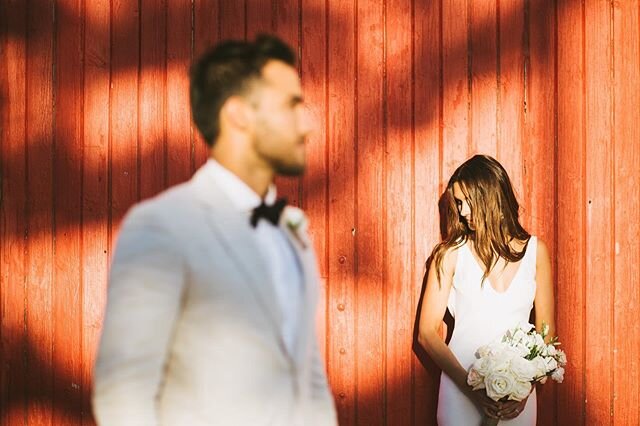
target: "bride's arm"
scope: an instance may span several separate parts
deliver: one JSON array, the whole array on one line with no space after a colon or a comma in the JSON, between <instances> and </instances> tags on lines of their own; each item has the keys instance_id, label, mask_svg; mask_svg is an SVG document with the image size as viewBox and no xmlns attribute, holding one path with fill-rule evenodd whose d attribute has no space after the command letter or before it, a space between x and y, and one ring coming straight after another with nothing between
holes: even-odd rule
<instances>
[{"instance_id":1,"label":"bride's arm","mask_svg":"<svg viewBox=\"0 0 640 426\"><path fill-rule=\"evenodd\" d=\"M438 281L435 262L431 262L428 274L426 286L420 314L418 340L421 345L433 360L457 385L461 389L465 391L470 388L466 382L467 373L455 356L442 339L439 330L446 311L448 299L450 294L457 256L457 251L449 249L444 256L440 283Z\"/></svg>"},{"instance_id":2,"label":"bride's arm","mask_svg":"<svg viewBox=\"0 0 640 426\"><path fill-rule=\"evenodd\" d=\"M467 396L489 417L496 418L500 405L489 398L483 389L474 392L467 382L467 372L441 337L439 330L445 313L450 292L457 258L457 251L450 249L445 255L443 261L443 270L441 274L441 282L438 282L435 262L431 263L428 273L426 287L420 314L418 341L433 360L461 390Z\"/></svg>"},{"instance_id":3,"label":"bride's arm","mask_svg":"<svg viewBox=\"0 0 640 426\"><path fill-rule=\"evenodd\" d=\"M551 263L548 248L542 241L538 241L536 263L536 292L534 302L536 329L541 331L543 323L549 325L549 330L547 340L556 335L555 318L555 302Z\"/></svg>"}]
</instances>

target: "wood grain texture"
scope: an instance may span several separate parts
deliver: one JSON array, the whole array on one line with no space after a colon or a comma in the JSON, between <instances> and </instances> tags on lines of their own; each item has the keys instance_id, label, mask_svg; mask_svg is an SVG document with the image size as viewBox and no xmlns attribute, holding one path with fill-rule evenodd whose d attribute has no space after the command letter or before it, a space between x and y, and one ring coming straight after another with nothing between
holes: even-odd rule
<instances>
[{"instance_id":1,"label":"wood grain texture","mask_svg":"<svg viewBox=\"0 0 640 426\"><path fill-rule=\"evenodd\" d=\"M526 229L546 244L550 252L556 294L559 283L556 272L558 255L557 249L556 204L556 144L554 131L556 122L555 91L555 11L553 2L529 2L527 34L528 59L526 63L527 74L525 97L527 101L525 116L525 141L527 154L523 158L523 182L524 192L522 202L524 206L524 216ZM538 423L547 425L554 424L556 417L556 386L544 386L538 393Z\"/></svg>"},{"instance_id":2,"label":"wood grain texture","mask_svg":"<svg viewBox=\"0 0 640 426\"><path fill-rule=\"evenodd\" d=\"M54 395L53 358L54 331L53 302L54 246L53 242L54 226L53 162L54 154L54 89L53 78L54 66L53 43L54 37L53 2L30 1L28 5L27 24L27 42L26 133L27 186L26 191L27 206L26 295L28 302L25 318L28 337L32 343L27 351L27 423L48 423L54 420L52 395Z\"/></svg>"},{"instance_id":3,"label":"wood grain texture","mask_svg":"<svg viewBox=\"0 0 640 426\"><path fill-rule=\"evenodd\" d=\"M385 78L384 1L358 1L357 21L357 108L356 115L357 137L356 141L357 157L357 216L355 230L356 253L360 254L357 258L357 286L355 314L357 332L355 338L357 352L356 369L357 391L357 425L385 425L385 397L390 394L385 372L386 347L385 320L381 321L387 312L385 305L385 255L384 230L385 194L385 148L386 130L385 115L386 107L385 96L389 91Z\"/></svg>"},{"instance_id":4,"label":"wood grain texture","mask_svg":"<svg viewBox=\"0 0 640 426\"><path fill-rule=\"evenodd\" d=\"M518 199L522 201L524 196L523 177L523 159L528 146L523 143L524 131L525 96L525 68L524 37L525 33L524 22L525 9L522 0L500 0L498 17L499 45L499 118L497 152L497 159L507 170Z\"/></svg>"},{"instance_id":5,"label":"wood grain texture","mask_svg":"<svg viewBox=\"0 0 640 426\"><path fill-rule=\"evenodd\" d=\"M498 20L497 11L497 2L493 1L474 2L469 2L470 60L469 66L471 71L471 110L470 114L471 126L470 149L471 153L480 153L496 157L497 148L498 80L497 24Z\"/></svg>"},{"instance_id":6,"label":"wood grain texture","mask_svg":"<svg viewBox=\"0 0 640 426\"><path fill-rule=\"evenodd\" d=\"M198 58L220 40L221 34L220 22L221 0L194 0L193 7L193 57L195 61ZM205 162L208 155L208 147L194 125L192 125L192 172L199 168Z\"/></svg>"},{"instance_id":7,"label":"wood grain texture","mask_svg":"<svg viewBox=\"0 0 640 426\"><path fill-rule=\"evenodd\" d=\"M84 127L82 197L82 371L82 413L83 425L94 425L91 407L91 395L93 371L106 300L105 287L107 274L110 245L109 235L109 186L110 94L110 34L108 30L110 23L110 3L106 0L85 3L84 62L84 97L83 104L84 114L83 121Z\"/></svg>"},{"instance_id":8,"label":"wood grain texture","mask_svg":"<svg viewBox=\"0 0 640 426\"><path fill-rule=\"evenodd\" d=\"M0 3L0 26L2 33L0 40L0 51L2 55L0 62L0 148L0 188L1 192L0 205L0 406L4 408L0 414L0 425L22 425L26 416L27 392L26 383L27 360L25 354L31 343L25 329L26 293L26 239L27 221L25 216L27 199L26 188L26 123L27 45L26 38L27 16L25 3L13 4L5 0Z\"/></svg>"},{"instance_id":9,"label":"wood grain texture","mask_svg":"<svg viewBox=\"0 0 640 426\"><path fill-rule=\"evenodd\" d=\"M640 329L634 316L640 308L638 225L632 218L640 203L640 132L636 111L640 95L640 22L638 1L575 0L542 2L529 0L452 1L384 0L196 0L187 3L176 0L0 0L0 405L0 424L94 424L90 410L91 375L102 321L108 265L122 217L134 203L186 179L207 160L207 148L189 120L188 70L192 60L222 38L251 39L260 32L273 32L291 44L296 53L308 111L317 128L308 136L306 175L297 180L278 179L279 192L307 211L321 275L318 333L342 425L434 425L440 371L414 341L423 287L424 262L439 239L438 200L453 170L475 152L493 154L505 165L516 187L526 228L549 245L555 275L558 333L570 360L563 385L546 385L539 394L538 425L636 424L640 419L638 389Z\"/></svg>"},{"instance_id":10,"label":"wood grain texture","mask_svg":"<svg viewBox=\"0 0 640 426\"><path fill-rule=\"evenodd\" d=\"M443 137L441 146L442 154L442 184L446 186L447 181L457 167L468 158L470 133L469 124L469 88L468 39L468 9L466 1L442 0L442 65L443 93L442 97Z\"/></svg>"},{"instance_id":11,"label":"wood grain texture","mask_svg":"<svg viewBox=\"0 0 640 426\"><path fill-rule=\"evenodd\" d=\"M440 149L442 145L441 98L441 85L442 81L440 7L439 2L416 2L414 10L414 186L413 202L415 206L414 211L414 266L413 289L414 337L413 346L415 354L413 365L413 408L415 425L435 425L440 371L416 341L418 315L420 311L424 277L426 272L426 260L430 255L432 249L440 239L438 216L438 198L441 192L441 162Z\"/></svg>"},{"instance_id":12,"label":"wood grain texture","mask_svg":"<svg viewBox=\"0 0 640 426\"><path fill-rule=\"evenodd\" d=\"M78 318L82 318L82 271L81 259L82 208L83 120L83 79L77 77L83 75L83 43L82 34L84 23L82 19L82 2L77 0L57 0L56 7L59 12L55 23L56 41L65 49L56 49L54 60L56 76L54 90L55 108L53 154L53 215L54 219L53 248L52 306L53 344L53 363L50 367L53 377L54 407L58 412L54 421L69 425L81 425L82 393L82 328Z\"/></svg>"},{"instance_id":13,"label":"wood grain texture","mask_svg":"<svg viewBox=\"0 0 640 426\"><path fill-rule=\"evenodd\" d=\"M139 59L139 12L138 4L125 0L112 1L111 48L110 132L110 209L111 238L115 241L121 220L126 212L139 198L139 150L138 146L139 76L138 67Z\"/></svg>"},{"instance_id":14,"label":"wood grain texture","mask_svg":"<svg viewBox=\"0 0 640 426\"><path fill-rule=\"evenodd\" d=\"M356 291L355 287L356 257L353 231L356 218L356 156L354 145L356 135L355 122L355 90L353 79L356 74L355 54L356 44L353 24L354 4L337 0L329 0L328 5L328 55L327 59L328 101L327 109L328 119L328 168L329 172L328 189L329 196L328 215L329 232L327 298L328 302L327 357L329 378L336 400L340 424L355 424L357 395L355 368L358 355L355 351L355 341Z\"/></svg>"},{"instance_id":15,"label":"wood grain texture","mask_svg":"<svg viewBox=\"0 0 640 426\"><path fill-rule=\"evenodd\" d=\"M247 23L246 18L247 4L248 0L225 1L221 0L216 3L220 6L219 7L217 26L219 38L223 40L226 39L234 39L241 40L246 38L247 32ZM216 27L212 27L213 22L208 22L209 27L208 30L211 31Z\"/></svg>"},{"instance_id":16,"label":"wood grain texture","mask_svg":"<svg viewBox=\"0 0 640 426\"><path fill-rule=\"evenodd\" d=\"M585 424L585 332L585 295L587 280L585 259L586 229L585 186L583 180L585 173L585 153L584 130L585 123L584 66L584 34L578 29L583 28L583 7L572 7L567 4L558 4L557 55L557 106L558 110L557 127L557 250L558 254L557 269L557 330L571 363L567 365L565 382L557 387L558 393L557 406L558 424Z\"/></svg>"},{"instance_id":17,"label":"wood grain texture","mask_svg":"<svg viewBox=\"0 0 640 426\"><path fill-rule=\"evenodd\" d=\"M384 171L385 193L384 203L386 207L384 259L395 259L384 264L385 276L384 284L386 308L386 366L385 377L387 385L386 402L386 424L411 424L413 415L411 382L412 362L412 322L414 317L412 312L413 248L413 161L414 141L411 129L413 116L412 75L412 3L406 0L387 0L386 36L387 112L386 118L387 136L385 147L386 154Z\"/></svg>"},{"instance_id":18,"label":"wood grain texture","mask_svg":"<svg viewBox=\"0 0 640 426\"><path fill-rule=\"evenodd\" d=\"M183 7L183 3L179 0L168 0L167 5L167 24L171 29L167 31L166 84L166 178L165 185L169 186L189 180L191 174L192 146L191 119L189 106L189 67L192 55L192 28L192 9ZM197 145L202 148L203 142Z\"/></svg>"},{"instance_id":19,"label":"wood grain texture","mask_svg":"<svg viewBox=\"0 0 640 426\"><path fill-rule=\"evenodd\" d=\"M586 293L586 308L585 373L588 378L586 382L586 424L612 424L612 390L610 372L612 368L613 328L613 287L609 285L597 285L597 283L612 283L614 278L612 256L614 252L613 235L613 168L612 77L611 11L609 2L599 1L585 1L585 8L585 41L585 128L586 166L588 171L585 175L586 194L586 274L587 278Z\"/></svg>"},{"instance_id":20,"label":"wood grain texture","mask_svg":"<svg viewBox=\"0 0 640 426\"><path fill-rule=\"evenodd\" d=\"M640 123L629 113L640 101L640 89L638 85L638 69L640 58L638 1L614 3L613 37L614 93L613 153L614 205L614 248L613 265L614 269L613 342L613 419L615 424L640 424L640 402L638 382L635 378L640 377L640 326L637 320L637 314L640 309L640 268L637 260L640 253L640 227L634 213L640 208L640 177L636 167L640 162Z\"/></svg>"},{"instance_id":21,"label":"wood grain texture","mask_svg":"<svg viewBox=\"0 0 640 426\"><path fill-rule=\"evenodd\" d=\"M166 65L167 9L165 0L140 0L140 66L138 96L138 151L139 195L142 200L157 194L166 187L166 180L165 176L167 167L166 124Z\"/></svg>"}]
</instances>

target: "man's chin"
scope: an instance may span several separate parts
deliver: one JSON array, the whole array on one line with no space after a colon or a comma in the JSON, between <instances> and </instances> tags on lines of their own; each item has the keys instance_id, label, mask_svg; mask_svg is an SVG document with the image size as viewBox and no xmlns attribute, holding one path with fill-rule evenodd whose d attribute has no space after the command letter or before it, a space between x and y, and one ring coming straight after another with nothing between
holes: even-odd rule
<instances>
[{"instance_id":1,"label":"man's chin","mask_svg":"<svg viewBox=\"0 0 640 426\"><path fill-rule=\"evenodd\" d=\"M304 174L305 168L305 164L289 165L280 164L275 167L275 171L277 175L288 177L298 177Z\"/></svg>"}]
</instances>

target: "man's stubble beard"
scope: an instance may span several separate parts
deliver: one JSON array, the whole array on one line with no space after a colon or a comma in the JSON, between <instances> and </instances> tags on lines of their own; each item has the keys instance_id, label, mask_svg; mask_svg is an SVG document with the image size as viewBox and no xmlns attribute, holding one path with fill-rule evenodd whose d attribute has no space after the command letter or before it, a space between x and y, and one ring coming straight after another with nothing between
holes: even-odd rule
<instances>
[{"instance_id":1,"label":"man's stubble beard","mask_svg":"<svg viewBox=\"0 0 640 426\"><path fill-rule=\"evenodd\" d=\"M271 167L275 174L286 177L298 177L304 174L306 167L306 153L305 155L305 159L299 164L288 163L277 157L268 154L260 149L261 144L257 138L254 142L254 147L259 156L261 156ZM305 144L304 137L300 137L296 144Z\"/></svg>"}]
</instances>

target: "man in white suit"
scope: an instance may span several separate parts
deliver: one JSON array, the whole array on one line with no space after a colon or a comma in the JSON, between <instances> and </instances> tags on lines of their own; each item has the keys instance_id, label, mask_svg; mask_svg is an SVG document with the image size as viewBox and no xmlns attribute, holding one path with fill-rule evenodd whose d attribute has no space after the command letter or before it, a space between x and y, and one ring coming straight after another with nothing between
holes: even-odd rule
<instances>
[{"instance_id":1,"label":"man in white suit","mask_svg":"<svg viewBox=\"0 0 640 426\"><path fill-rule=\"evenodd\" d=\"M210 147L210 158L189 182L175 187L131 209L123 223L110 274L106 314L96 367L93 400L95 416L99 425L336 425L335 408L318 350L314 322L318 281L315 255L306 233L306 220L301 211L276 200L273 178L277 175L301 175L305 166L305 136L311 128L304 112L302 93L292 50L275 37L261 36L254 42L229 41L212 48L191 68L191 106L195 124Z\"/></svg>"}]
</instances>

